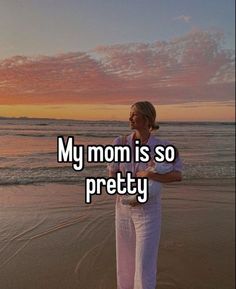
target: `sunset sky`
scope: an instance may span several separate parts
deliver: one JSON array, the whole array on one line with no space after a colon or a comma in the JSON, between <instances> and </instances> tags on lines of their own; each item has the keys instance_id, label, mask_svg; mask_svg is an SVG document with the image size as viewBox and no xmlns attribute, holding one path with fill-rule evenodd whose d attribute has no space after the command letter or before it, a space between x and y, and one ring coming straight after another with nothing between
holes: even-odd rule
<instances>
[{"instance_id":1,"label":"sunset sky","mask_svg":"<svg viewBox=\"0 0 236 289\"><path fill-rule=\"evenodd\" d=\"M141 100L149 100L157 106L159 121L175 120L180 121L233 121L235 116L234 106L235 68L234 47L235 37L234 25L235 17L235 5L233 0L164 0L66 0L0 0L0 116L9 117L35 117L85 119L103 119L126 120L132 103Z\"/></svg>"}]
</instances>

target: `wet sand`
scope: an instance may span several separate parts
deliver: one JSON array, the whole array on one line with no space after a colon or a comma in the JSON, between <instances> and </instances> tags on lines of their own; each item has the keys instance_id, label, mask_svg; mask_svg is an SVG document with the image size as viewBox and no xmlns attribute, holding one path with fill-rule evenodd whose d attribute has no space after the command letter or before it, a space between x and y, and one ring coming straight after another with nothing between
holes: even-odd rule
<instances>
[{"instance_id":1,"label":"wet sand","mask_svg":"<svg viewBox=\"0 0 236 289\"><path fill-rule=\"evenodd\" d=\"M6 289L116 289L115 258L114 197L105 194L93 198L92 204L88 205L84 204L84 188L77 185L53 184L38 185L4 186L0 187L0 287ZM231 180L199 180L177 184L165 185L162 196L162 234L158 262L158 289L234 289L235 252L234 245L235 240L234 221L234 185Z\"/></svg>"}]
</instances>

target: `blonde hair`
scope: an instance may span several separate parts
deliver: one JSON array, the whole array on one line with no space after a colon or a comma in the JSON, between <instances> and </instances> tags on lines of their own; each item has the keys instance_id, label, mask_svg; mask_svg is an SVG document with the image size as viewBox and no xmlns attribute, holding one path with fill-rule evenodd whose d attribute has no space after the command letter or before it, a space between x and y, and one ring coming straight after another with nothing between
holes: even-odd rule
<instances>
[{"instance_id":1,"label":"blonde hair","mask_svg":"<svg viewBox=\"0 0 236 289\"><path fill-rule=\"evenodd\" d=\"M131 106L132 108L135 107L138 111L140 113L147 118L149 122L149 126L150 130L154 130L159 128L159 126L156 122L156 110L152 103L151 103L147 101L140 101L135 103Z\"/></svg>"}]
</instances>

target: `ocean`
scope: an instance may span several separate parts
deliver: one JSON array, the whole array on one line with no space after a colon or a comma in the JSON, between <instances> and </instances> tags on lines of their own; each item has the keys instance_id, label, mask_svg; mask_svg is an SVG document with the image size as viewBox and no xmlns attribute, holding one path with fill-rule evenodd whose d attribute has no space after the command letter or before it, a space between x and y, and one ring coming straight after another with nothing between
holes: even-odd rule
<instances>
[{"instance_id":1,"label":"ocean","mask_svg":"<svg viewBox=\"0 0 236 289\"><path fill-rule=\"evenodd\" d=\"M76 145L100 144L102 145L111 144L115 137L121 135L130 133L128 122L116 121L88 121L66 120L32 119L18 118L20 119L2 118L0 122L0 185L32 184L39 183L77 183L83 185L85 177L97 177L106 176L106 164L102 163L85 164L85 169L82 171L74 171L71 164L67 164L57 163L57 136L64 136L66 141L67 136L74 136ZM184 165L183 178L187 180L196 179L209 179L234 178L235 170L234 158L235 160L234 141L235 128L234 123L229 123L223 122L219 123L203 122L205 123L187 122L171 122L169 123L160 123L160 129L154 133L159 137L169 141L177 147Z\"/></svg>"},{"instance_id":2,"label":"ocean","mask_svg":"<svg viewBox=\"0 0 236 289\"><path fill-rule=\"evenodd\" d=\"M68 136L74 136L76 144L80 145L97 144L105 145L111 144L115 137L121 135L130 133L128 122L116 121L88 121L66 120L30 119L0 119L0 185L30 184L37 183L69 183L73 182L82 184L85 177L97 176L107 176L106 165L102 163L85 164L84 171L74 171L71 164L67 164L57 163L57 136L64 136L65 141ZM234 178L235 173L234 128L234 123L216 123L206 122L202 123L190 122L173 122L171 123L160 123L160 129L154 133L159 137L169 141L178 148L184 166L183 179L209 179Z\"/></svg>"}]
</instances>

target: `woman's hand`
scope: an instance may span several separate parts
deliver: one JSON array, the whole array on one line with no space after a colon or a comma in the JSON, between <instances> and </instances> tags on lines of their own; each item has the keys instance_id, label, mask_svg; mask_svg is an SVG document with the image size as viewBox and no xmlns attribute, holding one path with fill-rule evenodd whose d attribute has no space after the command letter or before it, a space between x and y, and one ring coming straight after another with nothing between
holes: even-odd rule
<instances>
[{"instance_id":1,"label":"woman's hand","mask_svg":"<svg viewBox=\"0 0 236 289\"><path fill-rule=\"evenodd\" d=\"M134 207L138 205L141 205L136 199L129 202L130 207L131 206Z\"/></svg>"},{"instance_id":2,"label":"woman's hand","mask_svg":"<svg viewBox=\"0 0 236 289\"><path fill-rule=\"evenodd\" d=\"M150 178L150 171L138 171L136 174L137 177L143 177Z\"/></svg>"},{"instance_id":3,"label":"woman's hand","mask_svg":"<svg viewBox=\"0 0 236 289\"><path fill-rule=\"evenodd\" d=\"M182 173L178 171L172 171L168 173L162 174L157 173L150 171L140 171L136 173L137 178L138 177L145 177L151 179L151 180L160 182L164 183L168 183L172 182L181 181L182 179Z\"/></svg>"}]
</instances>

